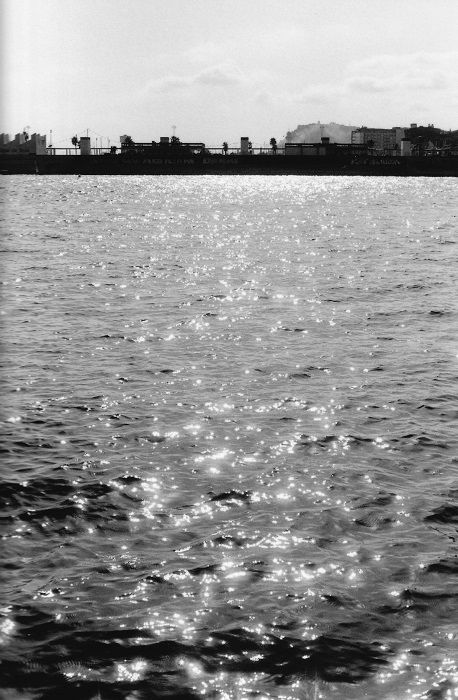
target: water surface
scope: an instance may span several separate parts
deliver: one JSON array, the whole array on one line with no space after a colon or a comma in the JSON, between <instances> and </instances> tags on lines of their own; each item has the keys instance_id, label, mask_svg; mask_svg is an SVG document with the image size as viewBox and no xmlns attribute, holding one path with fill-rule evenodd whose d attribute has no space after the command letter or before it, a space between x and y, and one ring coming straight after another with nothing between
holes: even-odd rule
<instances>
[{"instance_id":1,"label":"water surface","mask_svg":"<svg viewBox=\"0 0 458 700\"><path fill-rule=\"evenodd\" d=\"M3 548L1 643L4 698L219 698L357 699L453 698L458 692L457 633L458 435L457 183L454 179L327 177L12 177L0 179L4 207L3 260L3 465L1 485Z\"/></svg>"}]
</instances>

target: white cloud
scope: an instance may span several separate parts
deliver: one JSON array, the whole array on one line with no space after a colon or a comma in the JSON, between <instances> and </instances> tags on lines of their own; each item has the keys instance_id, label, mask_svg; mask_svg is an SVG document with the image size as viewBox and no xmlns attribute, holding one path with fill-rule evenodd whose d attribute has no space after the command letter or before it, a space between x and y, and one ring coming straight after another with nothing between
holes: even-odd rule
<instances>
[{"instance_id":1,"label":"white cloud","mask_svg":"<svg viewBox=\"0 0 458 700\"><path fill-rule=\"evenodd\" d=\"M381 79L369 76L355 76L345 81L344 86L347 90L352 91L354 90L360 92L387 92L393 88L393 82L388 79Z\"/></svg>"},{"instance_id":2,"label":"white cloud","mask_svg":"<svg viewBox=\"0 0 458 700\"><path fill-rule=\"evenodd\" d=\"M420 52L406 55L380 55L349 64L346 78L344 83L347 89L365 92L381 92L398 91L445 90L458 83L458 52L430 53Z\"/></svg>"},{"instance_id":3,"label":"white cloud","mask_svg":"<svg viewBox=\"0 0 458 700\"><path fill-rule=\"evenodd\" d=\"M155 92L163 92L165 93L178 91L185 88L189 85L189 80L186 78L175 76L170 76L168 77L164 77L149 83L148 88Z\"/></svg>"},{"instance_id":4,"label":"white cloud","mask_svg":"<svg viewBox=\"0 0 458 700\"><path fill-rule=\"evenodd\" d=\"M207 41L200 44L195 45L188 49L184 53L184 57L186 61L200 65L202 64L207 65L212 63L217 64L223 61L227 55L227 52L222 44L217 44L211 41Z\"/></svg>"},{"instance_id":5,"label":"white cloud","mask_svg":"<svg viewBox=\"0 0 458 700\"><path fill-rule=\"evenodd\" d=\"M199 86L226 87L243 83L245 78L237 67L230 64L221 64L187 76L166 76L150 82L147 86L147 91L165 93L174 93Z\"/></svg>"},{"instance_id":6,"label":"white cloud","mask_svg":"<svg viewBox=\"0 0 458 700\"><path fill-rule=\"evenodd\" d=\"M275 97L271 91L261 88L254 93L253 98L253 102L259 105L264 107L268 107L275 103L276 101Z\"/></svg>"},{"instance_id":7,"label":"white cloud","mask_svg":"<svg viewBox=\"0 0 458 700\"><path fill-rule=\"evenodd\" d=\"M320 85L311 85L300 93L299 92L298 98L309 103L318 104L324 104L334 100L342 94L342 86L338 84L324 84Z\"/></svg>"},{"instance_id":8,"label":"white cloud","mask_svg":"<svg viewBox=\"0 0 458 700\"><path fill-rule=\"evenodd\" d=\"M205 85L223 86L238 84L243 82L243 76L238 70L231 66L216 66L216 67L205 70L201 72L193 78L193 83Z\"/></svg>"},{"instance_id":9,"label":"white cloud","mask_svg":"<svg viewBox=\"0 0 458 700\"><path fill-rule=\"evenodd\" d=\"M344 113L353 113L350 104L357 106L362 114L369 105L389 104L394 111L401 105L410 111L415 104L430 104L429 111L440 101L451 103L458 98L458 52L430 53L424 52L404 55L381 55L350 63L341 82L310 83L299 92L278 97L294 105L301 105L304 109L311 108L328 107L330 112L342 106Z\"/></svg>"},{"instance_id":10,"label":"white cloud","mask_svg":"<svg viewBox=\"0 0 458 700\"><path fill-rule=\"evenodd\" d=\"M356 124L365 123L377 126L405 125L413 121L421 123L433 122L444 128L453 128L458 100L458 52L436 53L419 52L403 55L386 54L374 55L359 61L350 62L331 80L320 80L319 72L306 69L293 79L282 80L265 68L253 65L242 73L243 62L238 55L232 60L207 60L200 63L191 61L155 80L151 80L142 90L143 105L154 105L158 129L164 129L162 125L172 119L171 114L187 114L187 128L193 139L203 131L211 139L233 138L227 130L237 133L261 134L261 139L274 132L280 135L296 124L312 122L317 120ZM213 44L199 46L202 58L217 52ZM230 114L230 127L223 127Z\"/></svg>"}]
</instances>

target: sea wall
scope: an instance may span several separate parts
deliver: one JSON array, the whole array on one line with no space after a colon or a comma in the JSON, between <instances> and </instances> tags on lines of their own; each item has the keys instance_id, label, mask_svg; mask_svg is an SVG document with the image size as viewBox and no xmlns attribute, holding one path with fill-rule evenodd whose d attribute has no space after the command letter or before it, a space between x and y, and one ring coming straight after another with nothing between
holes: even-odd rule
<instances>
[{"instance_id":1,"label":"sea wall","mask_svg":"<svg viewBox=\"0 0 458 700\"><path fill-rule=\"evenodd\" d=\"M338 175L425 176L454 177L458 176L458 158L395 158L369 157L351 160L316 156L299 157L295 156L250 155L242 156L205 155L200 157L155 158L138 156L133 158L112 154L105 155L65 156L0 155L0 174L95 174L105 175L172 174L205 174L316 175Z\"/></svg>"}]
</instances>

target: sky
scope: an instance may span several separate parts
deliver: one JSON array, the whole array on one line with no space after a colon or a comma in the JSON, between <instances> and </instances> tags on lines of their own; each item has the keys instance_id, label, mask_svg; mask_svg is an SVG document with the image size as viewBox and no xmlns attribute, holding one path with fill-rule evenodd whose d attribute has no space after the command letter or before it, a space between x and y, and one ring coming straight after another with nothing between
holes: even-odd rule
<instances>
[{"instance_id":1,"label":"sky","mask_svg":"<svg viewBox=\"0 0 458 700\"><path fill-rule=\"evenodd\" d=\"M0 0L1 88L0 131L13 135L25 128L52 137L54 146L68 146L72 135L89 135L104 145L119 145L119 135L128 134L136 141L150 141L175 134L183 141L198 141L214 146L238 144L241 136L248 136L255 146L269 143L271 136L279 140L299 124L335 122L357 126L388 127L431 123L443 129L458 129L458 0Z\"/></svg>"}]
</instances>

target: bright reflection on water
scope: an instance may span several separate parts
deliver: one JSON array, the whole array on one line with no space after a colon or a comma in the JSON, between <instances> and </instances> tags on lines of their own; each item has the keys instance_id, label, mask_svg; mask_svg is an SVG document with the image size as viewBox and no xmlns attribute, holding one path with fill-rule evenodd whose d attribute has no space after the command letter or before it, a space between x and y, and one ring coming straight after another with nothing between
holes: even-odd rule
<instances>
[{"instance_id":1,"label":"bright reflection on water","mask_svg":"<svg viewBox=\"0 0 458 700\"><path fill-rule=\"evenodd\" d=\"M12 697L149 698L153 696L227 698L458 698L456 575L458 510L457 469L457 310L456 181L449 179L259 177L3 177L1 194L8 204L4 248L3 323L4 466L2 481L4 596L0 627L5 687Z\"/></svg>"}]
</instances>

